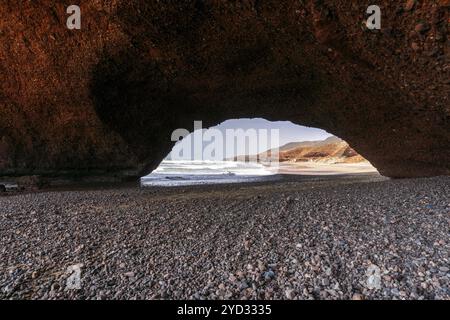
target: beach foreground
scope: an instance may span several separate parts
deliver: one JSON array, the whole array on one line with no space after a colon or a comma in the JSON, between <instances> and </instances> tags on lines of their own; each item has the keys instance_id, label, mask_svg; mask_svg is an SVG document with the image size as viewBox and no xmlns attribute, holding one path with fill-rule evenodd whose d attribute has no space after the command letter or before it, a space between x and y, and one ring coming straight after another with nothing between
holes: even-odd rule
<instances>
[{"instance_id":1,"label":"beach foreground","mask_svg":"<svg viewBox=\"0 0 450 320\"><path fill-rule=\"evenodd\" d=\"M0 299L68 299L293 299L450 299L449 255L450 251L450 177L403 180L388 180L376 174L342 176L290 176L277 181L249 184L139 189L135 188L58 191L0 197ZM81 272L81 289L67 288L67 280L75 264Z\"/></svg>"}]
</instances>

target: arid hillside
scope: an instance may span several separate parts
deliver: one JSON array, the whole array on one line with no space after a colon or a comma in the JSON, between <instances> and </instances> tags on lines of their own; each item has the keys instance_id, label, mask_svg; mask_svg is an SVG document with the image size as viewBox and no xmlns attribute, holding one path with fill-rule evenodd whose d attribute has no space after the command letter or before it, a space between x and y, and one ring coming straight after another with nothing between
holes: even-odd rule
<instances>
[{"instance_id":1,"label":"arid hillside","mask_svg":"<svg viewBox=\"0 0 450 320\"><path fill-rule=\"evenodd\" d=\"M313 162L328 163L332 164L337 163L357 163L368 162L364 157L357 153L354 149L350 147L348 143L337 137L333 136L321 141L308 141L294 142L283 145L277 150L271 150L257 155L245 156L240 156L227 160L242 161L251 161L270 162L277 159L281 162L290 162L294 163L303 162Z\"/></svg>"},{"instance_id":2,"label":"arid hillside","mask_svg":"<svg viewBox=\"0 0 450 320\"><path fill-rule=\"evenodd\" d=\"M286 145L280 148L280 161L283 162L289 161L290 162L305 162L309 161L337 163L353 163L366 162L367 160L360 155L343 140L333 136L323 141L303 142Z\"/></svg>"}]
</instances>

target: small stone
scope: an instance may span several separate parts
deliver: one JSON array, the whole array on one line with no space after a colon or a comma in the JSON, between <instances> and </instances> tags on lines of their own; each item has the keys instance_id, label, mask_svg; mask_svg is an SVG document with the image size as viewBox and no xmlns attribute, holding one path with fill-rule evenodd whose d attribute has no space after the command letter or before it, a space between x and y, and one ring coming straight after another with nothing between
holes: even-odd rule
<instances>
[{"instance_id":1,"label":"small stone","mask_svg":"<svg viewBox=\"0 0 450 320\"><path fill-rule=\"evenodd\" d=\"M354 295L353 293L352 300L364 300L364 296L362 294L356 293Z\"/></svg>"},{"instance_id":2,"label":"small stone","mask_svg":"<svg viewBox=\"0 0 450 320\"><path fill-rule=\"evenodd\" d=\"M51 289L50 290L54 292L59 291L61 287L60 286L58 283L54 283L51 285Z\"/></svg>"},{"instance_id":3,"label":"small stone","mask_svg":"<svg viewBox=\"0 0 450 320\"><path fill-rule=\"evenodd\" d=\"M295 296L295 291L292 289L288 289L285 291L285 295L287 299L292 300Z\"/></svg>"},{"instance_id":4,"label":"small stone","mask_svg":"<svg viewBox=\"0 0 450 320\"><path fill-rule=\"evenodd\" d=\"M375 289L377 290L381 288L381 276L380 274L381 272L379 267L373 264L371 265L370 265L366 272L366 276L368 277L366 283L368 288L371 289Z\"/></svg>"},{"instance_id":5,"label":"small stone","mask_svg":"<svg viewBox=\"0 0 450 320\"><path fill-rule=\"evenodd\" d=\"M248 288L249 286L247 282L245 281L243 281L240 283L239 290L242 291Z\"/></svg>"},{"instance_id":6,"label":"small stone","mask_svg":"<svg viewBox=\"0 0 450 320\"><path fill-rule=\"evenodd\" d=\"M231 274L229 277L229 281L233 283L237 281L237 278L233 275Z\"/></svg>"},{"instance_id":7,"label":"small stone","mask_svg":"<svg viewBox=\"0 0 450 320\"><path fill-rule=\"evenodd\" d=\"M123 276L130 277L134 277L135 276L134 272L127 272L123 274L125 275Z\"/></svg>"},{"instance_id":8,"label":"small stone","mask_svg":"<svg viewBox=\"0 0 450 320\"><path fill-rule=\"evenodd\" d=\"M271 270L270 270L264 273L264 278L267 282L268 281L274 278L275 277L275 273Z\"/></svg>"},{"instance_id":9,"label":"small stone","mask_svg":"<svg viewBox=\"0 0 450 320\"><path fill-rule=\"evenodd\" d=\"M439 269L440 271L445 273L449 271L450 269L447 267L440 267Z\"/></svg>"},{"instance_id":10,"label":"small stone","mask_svg":"<svg viewBox=\"0 0 450 320\"><path fill-rule=\"evenodd\" d=\"M258 269L262 271L265 270L266 266L265 263L261 262L263 261L258 261Z\"/></svg>"}]
</instances>

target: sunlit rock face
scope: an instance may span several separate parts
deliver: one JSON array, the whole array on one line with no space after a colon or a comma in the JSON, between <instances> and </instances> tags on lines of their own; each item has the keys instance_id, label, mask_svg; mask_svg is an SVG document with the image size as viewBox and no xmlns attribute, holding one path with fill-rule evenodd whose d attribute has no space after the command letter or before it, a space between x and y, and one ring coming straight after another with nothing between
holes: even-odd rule
<instances>
[{"instance_id":1,"label":"sunlit rock face","mask_svg":"<svg viewBox=\"0 0 450 320\"><path fill-rule=\"evenodd\" d=\"M448 35L449 1L419 1L412 6L408 1L377 1L382 10L382 29L371 31L364 26L368 1L328 0L244 1L170 1L120 0L76 1L82 9L82 30L67 30L66 4L48 0L36 1L1 1L0 10L0 175L88 175L138 176L153 169L171 149L170 133L176 128L192 128L193 120L202 120L207 125L214 125L226 119L246 117L263 117L270 120L289 120L298 124L322 128L344 139L384 175L392 177L450 175L450 53Z\"/></svg>"}]
</instances>

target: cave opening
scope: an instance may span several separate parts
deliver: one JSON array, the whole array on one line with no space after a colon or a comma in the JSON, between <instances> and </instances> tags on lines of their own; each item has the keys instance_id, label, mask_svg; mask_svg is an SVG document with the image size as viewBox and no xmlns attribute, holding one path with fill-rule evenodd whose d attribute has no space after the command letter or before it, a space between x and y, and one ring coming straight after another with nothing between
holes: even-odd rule
<instances>
[{"instance_id":1,"label":"cave opening","mask_svg":"<svg viewBox=\"0 0 450 320\"><path fill-rule=\"evenodd\" d=\"M204 128L202 121L194 121L193 130L179 129L173 131L171 139L175 144L170 152L153 171L141 178L141 186L173 186L261 181L266 180L278 180L281 176L296 175L315 176L378 173L375 167L344 140L322 129L297 125L289 121L271 121L261 118L241 118L228 120L209 128Z\"/></svg>"}]
</instances>

